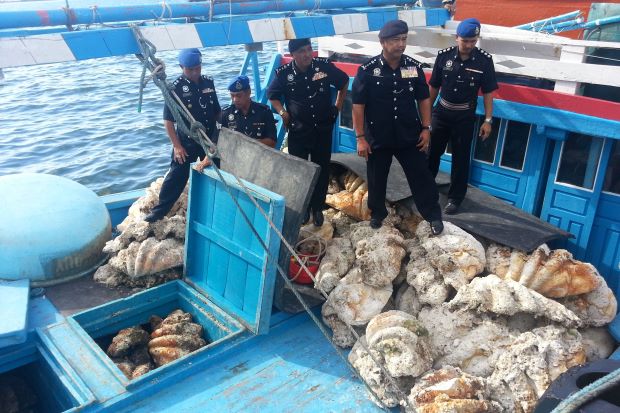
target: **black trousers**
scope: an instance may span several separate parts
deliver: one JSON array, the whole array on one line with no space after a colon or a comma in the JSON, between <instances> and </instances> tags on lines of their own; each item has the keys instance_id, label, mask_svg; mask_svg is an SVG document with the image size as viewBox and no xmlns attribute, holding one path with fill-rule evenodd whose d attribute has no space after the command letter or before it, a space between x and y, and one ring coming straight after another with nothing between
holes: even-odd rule
<instances>
[{"instance_id":1,"label":"black trousers","mask_svg":"<svg viewBox=\"0 0 620 413\"><path fill-rule=\"evenodd\" d=\"M328 187L329 179L333 128L327 129L314 129L310 132L304 131L289 131L288 138L288 151L291 155L311 161L321 167L319 177L311 197L310 208L314 211L319 211L323 210Z\"/></svg>"},{"instance_id":2,"label":"black trousers","mask_svg":"<svg viewBox=\"0 0 620 413\"><path fill-rule=\"evenodd\" d=\"M386 189L388 176L393 156L397 159L403 169L413 196L414 201L419 212L426 221L440 220L442 216L440 207L438 203L439 196L436 184L429 170L425 154L419 151L416 145L403 148L393 148L373 149L368 158L367 165L368 187L368 206L371 211L372 218L381 219L385 218L388 214L385 204Z\"/></svg>"},{"instance_id":3,"label":"black trousers","mask_svg":"<svg viewBox=\"0 0 620 413\"><path fill-rule=\"evenodd\" d=\"M432 119L432 126L431 143L428 164L433 177L437 176L439 170L440 160L449 142L451 143L452 157L451 182L448 194L449 200L461 204L466 194L469 177L471 150L475 121L475 113L470 110L460 111L449 110L439 105L433 110Z\"/></svg>"},{"instance_id":4,"label":"black trousers","mask_svg":"<svg viewBox=\"0 0 620 413\"><path fill-rule=\"evenodd\" d=\"M159 203L153 208L152 213L162 217L168 213L183 191L189 178L190 166L197 158L203 159L205 154L201 146L188 138L180 138L182 146L184 147L188 155L184 164L179 164L174 158L174 150L172 150L170 167L164 178L164 181L161 188L159 196Z\"/></svg>"}]
</instances>

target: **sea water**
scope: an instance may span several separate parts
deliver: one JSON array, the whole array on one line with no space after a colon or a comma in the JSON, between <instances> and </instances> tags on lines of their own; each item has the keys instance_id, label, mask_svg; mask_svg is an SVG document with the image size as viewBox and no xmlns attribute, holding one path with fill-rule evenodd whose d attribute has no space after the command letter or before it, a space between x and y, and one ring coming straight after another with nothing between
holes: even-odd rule
<instances>
[{"instance_id":1,"label":"sea water","mask_svg":"<svg viewBox=\"0 0 620 413\"><path fill-rule=\"evenodd\" d=\"M170 161L171 145L164 129L162 119L163 99L160 91L152 82L145 88L141 113L138 110L139 85L142 66L134 55L82 61L4 69L4 79L0 81L0 176L25 172L47 173L67 177L83 184L101 195L142 188L167 171ZM239 73L246 55L243 45L203 49L203 73L213 77L221 106L231 103L226 85ZM176 61L178 51L158 52L157 56L165 61L168 80L172 81L182 72ZM262 79L268 64L276 49L275 43L266 43L259 57Z\"/></svg>"}]
</instances>

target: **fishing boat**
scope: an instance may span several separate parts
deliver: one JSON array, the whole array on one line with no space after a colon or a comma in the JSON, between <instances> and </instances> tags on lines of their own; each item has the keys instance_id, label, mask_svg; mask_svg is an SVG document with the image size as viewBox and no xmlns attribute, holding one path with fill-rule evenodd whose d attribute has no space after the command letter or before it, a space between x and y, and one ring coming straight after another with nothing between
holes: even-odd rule
<instances>
[{"instance_id":1,"label":"fishing boat","mask_svg":"<svg viewBox=\"0 0 620 413\"><path fill-rule=\"evenodd\" d=\"M2 297L8 304L0 334L0 373L27 377L37 393L39 412L245 411L378 411L383 409L369 399L365 385L321 327L316 307L296 314L272 308L277 285L280 239L295 239L301 215L287 212L289 199L265 182L237 179L240 173L209 170L204 174L192 171L189 193L184 278L133 294L131 290L107 292L81 277L100 264L101 255L82 247L83 257L47 260L55 265L25 276L3 263ZM492 53L499 72L505 75L496 96L493 138L473 145L471 184L510 207L532 216L536 223L549 223L571 239L555 235L557 247L565 246L577 258L594 264L617 297L620 277L620 103L598 98L620 86L614 66L586 62L602 50L620 50L620 43L569 39L485 25L480 46ZM239 72L253 74L255 99L266 103L266 89L276 68L291 57L275 53L262 77L257 55L262 43L305 37L319 38L319 54L332 57L351 78L363 57L379 54L376 32L386 21L397 18L407 21L411 29L407 54L432 65L437 50L451 45L456 24L444 8L411 8L405 1L286 1L169 2L151 5L41 9L31 4L23 9L0 10L0 68L82 60L145 53L143 38L160 51L196 47L205 48L236 44L246 44L247 56ZM162 317L181 307L203 326L208 346L135 379L128 379L103 351L116 331L146 322L153 313ZM103 196L99 200L105 208L93 217L96 201L67 181L38 181L32 176L21 176L19 183L0 181L0 185L39 193L42 197L66 194L70 219L98 226L88 241L99 243L127 216L130 206L145 190ZM351 121L351 101L347 100L334 134L333 153L347 154L356 151ZM46 243L69 243L81 237L77 231L72 238L53 233ZM39 214L25 226L37 226L49 220ZM442 170L450 169L450 152L443 155ZM87 214L75 216L74 204L85 206ZM52 285L44 296L31 287ZM461 225L477 232L471 218ZM279 128L278 148L284 140L284 129ZM316 173L299 165L301 175ZM585 84L592 97L580 94Z\"/></svg>"}]
</instances>

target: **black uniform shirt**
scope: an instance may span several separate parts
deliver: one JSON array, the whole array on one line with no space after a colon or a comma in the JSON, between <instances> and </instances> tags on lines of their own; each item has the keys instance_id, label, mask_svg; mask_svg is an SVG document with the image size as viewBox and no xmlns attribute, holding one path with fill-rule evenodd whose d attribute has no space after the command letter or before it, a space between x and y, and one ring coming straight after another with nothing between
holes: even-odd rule
<instances>
[{"instance_id":1,"label":"black uniform shirt","mask_svg":"<svg viewBox=\"0 0 620 413\"><path fill-rule=\"evenodd\" d=\"M365 104L365 131L366 139L373 148L410 146L418 141L421 127L416 104L416 100L423 100L429 97L429 91L421 63L408 56L403 55L398 68L394 71L385 60L382 55L378 55L359 67L352 89L352 104Z\"/></svg>"},{"instance_id":2,"label":"black uniform shirt","mask_svg":"<svg viewBox=\"0 0 620 413\"><path fill-rule=\"evenodd\" d=\"M174 90L177 95L186 106L196 121L202 122L206 129L207 134L211 139L216 126L216 116L221 112L212 77L201 75L198 85L182 75L173 82ZM167 105L164 108L163 116L164 120L175 121L170 110ZM177 134L180 139L191 139L187 135L182 133L177 126Z\"/></svg>"},{"instance_id":3,"label":"black uniform shirt","mask_svg":"<svg viewBox=\"0 0 620 413\"><path fill-rule=\"evenodd\" d=\"M292 61L280 67L275 70L276 75L268 89L267 94L269 99L277 99L286 104L286 108L291 117L290 129L294 131L310 131L314 128L333 128L334 115L332 108L330 84L340 91L349 81L347 74L338 68L326 58L313 58L309 68L304 72L300 72L299 68Z\"/></svg>"},{"instance_id":4,"label":"black uniform shirt","mask_svg":"<svg viewBox=\"0 0 620 413\"><path fill-rule=\"evenodd\" d=\"M276 131L275 122L272 111L268 106L252 101L249 108L247 116L233 105L227 107L222 111L221 122L222 126L242 133L252 138L259 139L270 138L276 141Z\"/></svg>"},{"instance_id":5,"label":"black uniform shirt","mask_svg":"<svg viewBox=\"0 0 620 413\"><path fill-rule=\"evenodd\" d=\"M433 87L440 88L441 97L452 104L468 104L475 109L479 89L485 94L498 89L492 56L483 50L475 47L467 60L462 61L459 55L457 45L439 51L429 83Z\"/></svg>"}]
</instances>

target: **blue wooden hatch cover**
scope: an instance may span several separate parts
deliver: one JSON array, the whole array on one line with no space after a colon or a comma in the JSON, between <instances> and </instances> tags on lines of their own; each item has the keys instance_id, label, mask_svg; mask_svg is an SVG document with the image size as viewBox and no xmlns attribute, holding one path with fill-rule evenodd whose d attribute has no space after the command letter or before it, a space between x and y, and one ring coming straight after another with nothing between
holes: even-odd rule
<instances>
[{"instance_id":1,"label":"blue wooden hatch cover","mask_svg":"<svg viewBox=\"0 0 620 413\"><path fill-rule=\"evenodd\" d=\"M226 188L212 168L207 168L203 174L192 169L188 203L185 260L185 278L219 307L236 318L257 335L268 332L280 240L232 175L222 172L229 189L268 247L269 255L275 259L268 259L268 255L233 201ZM285 200L282 196L243 180L246 187L277 228L281 231L285 209Z\"/></svg>"}]
</instances>

